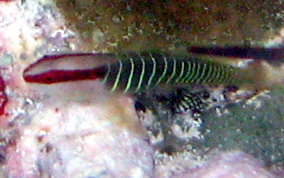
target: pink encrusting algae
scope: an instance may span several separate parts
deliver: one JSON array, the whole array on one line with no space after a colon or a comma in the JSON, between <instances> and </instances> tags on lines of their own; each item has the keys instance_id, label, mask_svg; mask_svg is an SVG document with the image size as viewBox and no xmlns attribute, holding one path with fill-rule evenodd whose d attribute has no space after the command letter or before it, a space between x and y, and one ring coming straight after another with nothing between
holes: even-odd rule
<instances>
[{"instance_id":1,"label":"pink encrusting algae","mask_svg":"<svg viewBox=\"0 0 284 178\"><path fill-rule=\"evenodd\" d=\"M15 0L0 0L1 3L1 1L4 2L11 2Z\"/></svg>"}]
</instances>

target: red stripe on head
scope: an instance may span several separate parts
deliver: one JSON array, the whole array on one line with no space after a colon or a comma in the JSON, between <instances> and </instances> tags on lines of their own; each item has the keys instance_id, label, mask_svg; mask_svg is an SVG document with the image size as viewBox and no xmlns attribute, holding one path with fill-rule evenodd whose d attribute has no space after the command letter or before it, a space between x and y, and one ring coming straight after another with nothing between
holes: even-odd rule
<instances>
[{"instance_id":1,"label":"red stripe on head","mask_svg":"<svg viewBox=\"0 0 284 178\"><path fill-rule=\"evenodd\" d=\"M47 72L31 75L24 75L24 78L26 82L37 83L48 84L64 82L70 81L87 80L92 80L101 78L105 76L106 70L106 66L102 66L94 69L84 70L55 70L45 71Z\"/></svg>"}]
</instances>

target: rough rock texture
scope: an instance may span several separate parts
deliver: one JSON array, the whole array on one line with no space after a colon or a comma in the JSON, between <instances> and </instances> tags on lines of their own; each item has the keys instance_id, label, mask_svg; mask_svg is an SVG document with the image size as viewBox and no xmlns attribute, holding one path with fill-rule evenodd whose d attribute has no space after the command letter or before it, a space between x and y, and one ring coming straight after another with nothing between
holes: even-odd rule
<instances>
[{"instance_id":1,"label":"rough rock texture","mask_svg":"<svg viewBox=\"0 0 284 178\"><path fill-rule=\"evenodd\" d=\"M153 152L139 124L134 110L132 101L126 96L109 96L99 82L76 82L62 85L48 86L29 85L22 80L22 70L37 58L37 55L62 50L71 49L68 45L71 40L75 46L76 40L72 41L74 37L70 31L63 25L63 20L50 2L40 1L28 1L23 4L16 2L1 4L0 13L3 18L1 25L1 61L2 73L6 87L8 102L6 106L5 115L1 115L1 176L6 177L77 177L100 176L111 177L115 176L122 177L132 176L149 177L153 174Z\"/></svg>"},{"instance_id":2,"label":"rough rock texture","mask_svg":"<svg viewBox=\"0 0 284 178\"><path fill-rule=\"evenodd\" d=\"M185 44L194 45L249 45L249 44L262 46L264 41L268 40L273 33L277 32L277 28L282 27L284 18L283 5L283 0L264 0L260 2L257 0L244 1L234 0L222 0L218 1L204 0L130 0L127 1L121 0L88 1L90 0L55 0L57 6L70 24L72 29L80 32L80 36L89 44L86 48L100 50L130 50L153 49L176 50Z\"/></svg>"},{"instance_id":3,"label":"rough rock texture","mask_svg":"<svg viewBox=\"0 0 284 178\"><path fill-rule=\"evenodd\" d=\"M51 103L44 103L31 113L31 111L23 115L20 119L27 120L25 124L16 128L18 137L14 139L15 145L8 147L5 167L7 175L14 177L90 177L103 176L110 177L114 176L119 177L130 177L138 175L141 177L151 177L153 170L152 157L153 151L145 139L144 140L138 130L130 130L136 127L132 125L126 125L127 119L134 119L133 115L121 114L118 107L114 107L113 104L126 106L125 99L121 99L121 103L113 103L97 104L69 102L57 104Z\"/></svg>"},{"instance_id":4,"label":"rough rock texture","mask_svg":"<svg viewBox=\"0 0 284 178\"><path fill-rule=\"evenodd\" d=\"M209 178L231 177L235 178L242 177L252 177L271 178L275 176L263 168L263 164L259 161L249 155L244 153L240 151L233 151L229 152L218 153L217 155L213 153L208 156L205 161L203 160L201 164L201 158L195 157L187 153L179 155L174 159L168 160L166 158L166 162L158 166L156 174L157 177L163 177L167 178L172 177L182 178L186 177L193 178L204 178L211 177ZM183 159L188 158L190 159Z\"/></svg>"},{"instance_id":5,"label":"rough rock texture","mask_svg":"<svg viewBox=\"0 0 284 178\"><path fill-rule=\"evenodd\" d=\"M282 105L283 105L283 87L281 88L273 89L269 95L260 96L258 99L250 100L251 103L228 107L229 112L221 117L211 114L207 115L203 118L204 124L202 129L204 133L204 142L202 142L202 146L207 147L217 147L222 150L229 150L238 148L264 161L266 165L276 164L275 165L283 166L284 154L283 148L284 146L284 125Z\"/></svg>"}]
</instances>

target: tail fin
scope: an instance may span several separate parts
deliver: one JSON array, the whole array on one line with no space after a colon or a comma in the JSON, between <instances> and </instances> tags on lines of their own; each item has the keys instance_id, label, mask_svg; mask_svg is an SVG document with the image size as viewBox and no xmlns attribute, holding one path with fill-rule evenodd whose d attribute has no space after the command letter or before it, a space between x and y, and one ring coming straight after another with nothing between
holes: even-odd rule
<instances>
[{"instance_id":1,"label":"tail fin","mask_svg":"<svg viewBox=\"0 0 284 178\"><path fill-rule=\"evenodd\" d=\"M243 85L248 87L252 87L258 89L267 89L272 87L276 85L284 85L284 48L276 48L242 47L238 46L226 47L201 47L193 46L188 48L188 51L192 53L199 54L208 55L217 57L217 61L223 63L239 63L241 59L241 61L245 62L245 67L242 67L241 72L237 76L237 80ZM220 60L218 58L222 57ZM223 59L228 58L230 59Z\"/></svg>"},{"instance_id":2,"label":"tail fin","mask_svg":"<svg viewBox=\"0 0 284 178\"><path fill-rule=\"evenodd\" d=\"M268 63L265 61L255 61L251 63L247 66L248 67L243 68L239 74L237 74L237 78L243 85L248 87L251 88L262 90L263 89L269 89L275 86L284 84L284 64L277 66L272 65Z\"/></svg>"}]
</instances>

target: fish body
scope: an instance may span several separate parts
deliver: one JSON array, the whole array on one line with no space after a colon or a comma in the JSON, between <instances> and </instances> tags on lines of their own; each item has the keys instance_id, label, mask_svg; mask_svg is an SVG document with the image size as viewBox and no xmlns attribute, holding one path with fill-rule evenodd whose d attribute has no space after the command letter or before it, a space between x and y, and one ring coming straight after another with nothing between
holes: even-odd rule
<instances>
[{"instance_id":1,"label":"fish body","mask_svg":"<svg viewBox=\"0 0 284 178\"><path fill-rule=\"evenodd\" d=\"M195 59L189 57L165 54L151 53L128 53L126 54L118 55L118 61L112 64L107 64L105 75L102 80L109 88L111 92L118 91L125 93L135 93L152 88L156 86L167 86L193 84L225 84L238 83L238 81L233 81L234 76L239 72L238 68L232 66Z\"/></svg>"},{"instance_id":2,"label":"fish body","mask_svg":"<svg viewBox=\"0 0 284 178\"><path fill-rule=\"evenodd\" d=\"M28 82L42 83L49 84L68 81L98 79L105 83L111 92L136 93L158 86L168 86L194 84L223 84L225 85L242 83L244 81L239 77L242 72L242 69L225 64L217 63L198 58L194 58L187 56L159 53L144 52L138 53L130 52L128 53L115 54L109 53L93 54L85 55L57 56L56 59L50 60L51 56L46 56L31 67L27 68L24 72L24 79ZM79 61L82 63L87 58L91 58L85 61L92 61L92 65L86 65L83 67L78 67L79 65L74 68L64 66L73 61ZM77 58L83 58L80 60ZM60 67L56 66L60 64ZM65 62L66 60L70 62Z\"/></svg>"},{"instance_id":3,"label":"fish body","mask_svg":"<svg viewBox=\"0 0 284 178\"><path fill-rule=\"evenodd\" d=\"M54 55L45 56L24 70L23 77L26 82L41 84L55 84L61 82L65 82L85 80L100 80L111 92L129 94L133 94L142 93L152 88L164 86L169 87L179 87L193 84L210 85L225 85L243 87L247 87L258 90L267 89L276 85L283 84L284 80L284 69L282 61L276 58L270 58L266 59L256 58L256 60L244 60L246 65L234 65L224 58L214 58L214 60L205 60L204 58L164 53L138 52L130 52L126 53L85 53ZM200 113L206 106L208 96L190 91L174 94L170 99L170 103L173 113L183 113L190 110L193 114ZM200 53L231 57L237 55L241 57L251 56L258 53L258 50L250 50L244 54L232 53L233 49L222 49L216 48L216 55L214 51L205 52L201 51ZM222 54L219 54L221 50Z\"/></svg>"}]
</instances>

